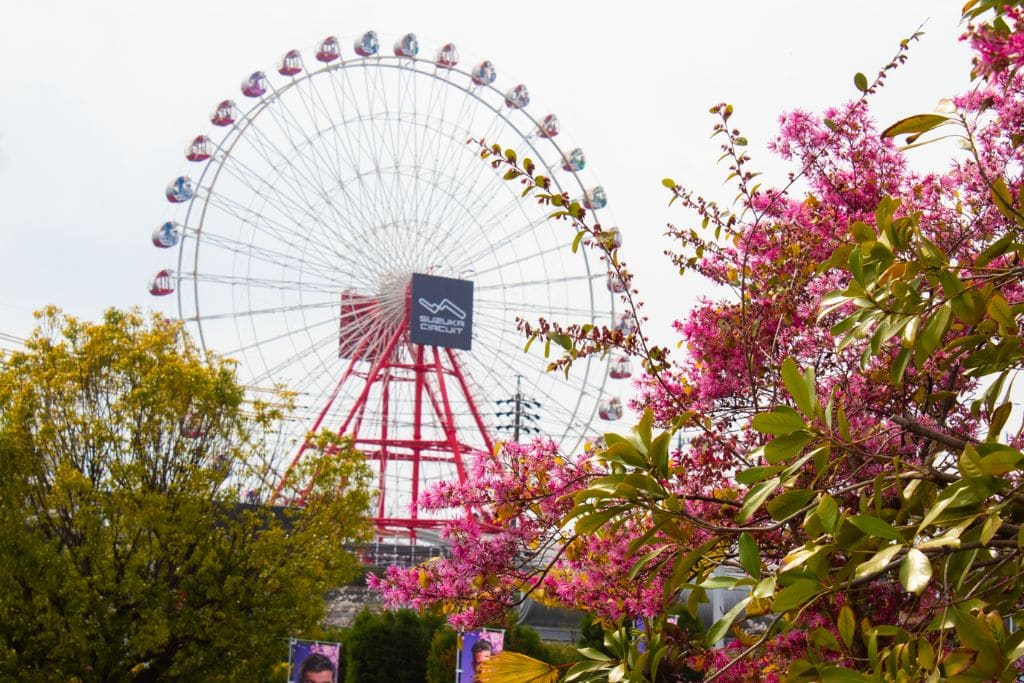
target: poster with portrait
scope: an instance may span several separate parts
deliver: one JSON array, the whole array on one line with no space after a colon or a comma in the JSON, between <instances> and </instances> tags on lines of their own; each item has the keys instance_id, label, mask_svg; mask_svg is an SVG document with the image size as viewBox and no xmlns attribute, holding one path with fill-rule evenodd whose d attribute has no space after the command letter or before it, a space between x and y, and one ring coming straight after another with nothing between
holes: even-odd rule
<instances>
[{"instance_id":1,"label":"poster with portrait","mask_svg":"<svg viewBox=\"0 0 1024 683\"><path fill-rule=\"evenodd\" d=\"M292 639L290 643L289 662L289 683L337 683L340 653L340 643L309 641Z\"/></svg>"},{"instance_id":2,"label":"poster with portrait","mask_svg":"<svg viewBox=\"0 0 1024 683\"><path fill-rule=\"evenodd\" d=\"M475 683L478 664L503 651L504 630L488 629L479 629L462 634L460 641L460 647L457 653L457 683Z\"/></svg>"}]
</instances>

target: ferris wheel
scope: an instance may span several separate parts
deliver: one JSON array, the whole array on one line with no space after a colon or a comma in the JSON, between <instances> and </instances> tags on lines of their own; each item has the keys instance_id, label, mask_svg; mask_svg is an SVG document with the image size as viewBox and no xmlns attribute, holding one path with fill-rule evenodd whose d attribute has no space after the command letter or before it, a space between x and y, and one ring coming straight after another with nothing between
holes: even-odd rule
<instances>
[{"instance_id":1,"label":"ferris wheel","mask_svg":"<svg viewBox=\"0 0 1024 683\"><path fill-rule=\"evenodd\" d=\"M191 168L167 184L166 197L180 212L155 230L151 241L169 255L149 286L152 295L170 297L205 347L238 361L241 379L253 390L281 385L296 395L297 412L281 426L284 437L275 465L282 485L304 456L307 434L323 428L350 435L374 467L379 492L375 516L379 530L411 532L436 525L411 504L430 482L465 477L471 452L492 449L510 425L552 437L569 453L603 429L594 423L622 417L616 381L630 376L629 360L589 358L574 365L568 375L547 372L539 353L525 353L516 317L630 327L629 319L613 312L621 285L592 250L571 251L572 232L565 222L548 220L550 209L520 196L520 185L508 182L485 161L471 139L497 143L533 160L558 190L580 200L601 219L606 200L603 188L587 184L583 150L562 145L557 116L530 108L530 93L523 83L499 89L497 68L488 60L462 64L454 44L444 44L427 56L412 33L399 38L388 55L382 52L378 35L371 30L350 42L328 37L306 54L290 49L272 74L257 70L242 81L240 100L224 99L209 117L214 129L193 138L185 150ZM463 335L455 344L417 339L417 324ZM414 288L427 281L461 290L461 303L441 289L417 295ZM533 408L511 415L498 404L522 397L515 405Z\"/></svg>"}]
</instances>

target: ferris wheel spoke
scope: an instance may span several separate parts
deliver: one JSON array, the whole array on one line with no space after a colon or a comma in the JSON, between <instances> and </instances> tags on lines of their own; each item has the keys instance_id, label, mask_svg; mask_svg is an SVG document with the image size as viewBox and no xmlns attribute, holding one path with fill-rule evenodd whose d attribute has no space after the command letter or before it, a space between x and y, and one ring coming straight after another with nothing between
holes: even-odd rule
<instances>
[{"instance_id":1,"label":"ferris wheel spoke","mask_svg":"<svg viewBox=\"0 0 1024 683\"><path fill-rule=\"evenodd\" d=\"M477 286L476 291L498 290L541 285L548 286L555 283L563 283L585 281L592 281L597 279L601 276L593 275L578 275L555 279L542 279L509 283L492 285Z\"/></svg>"},{"instance_id":2,"label":"ferris wheel spoke","mask_svg":"<svg viewBox=\"0 0 1024 683\"><path fill-rule=\"evenodd\" d=\"M282 109L286 112L290 111L279 97L266 106L261 112L266 112L280 134L287 138L288 149L282 149L273 139L272 135L264 131L257 125L253 124L254 139L249 142L259 142L259 149L266 164L283 178L288 178L287 170L296 175L290 191L297 197L290 202L305 207L304 211L318 224L326 228L316 207L320 205L327 207L336 222L345 223L345 217L339 214L332 203L321 173L321 167L325 164L312 139L307 137L305 146L296 144L291 134L290 125L277 110ZM321 204L312 201L307 194L307 188L312 189ZM303 154L303 149L309 149L310 155ZM294 120L294 115L284 114ZM297 163L292 159L298 159L302 164ZM337 184L342 184L339 177Z\"/></svg>"},{"instance_id":3,"label":"ferris wheel spoke","mask_svg":"<svg viewBox=\"0 0 1024 683\"><path fill-rule=\"evenodd\" d=\"M420 136L421 128L420 97L417 85L423 79L417 74L412 72L406 80L404 92L411 111L409 115L410 125L405 126L406 130L404 148L409 155L409 162L414 169L422 168L423 161L420 155ZM411 212L416 221L422 222L425 218L422 212L420 192L415 192L408 199L412 206ZM414 180L419 183L419 174L418 169ZM429 81L434 82L433 77Z\"/></svg>"},{"instance_id":4,"label":"ferris wheel spoke","mask_svg":"<svg viewBox=\"0 0 1024 683\"><path fill-rule=\"evenodd\" d=\"M285 358L273 367L268 367L265 373L255 378L253 382L258 384L265 380L271 379L285 370L310 357L315 356L319 358L319 352L326 347L336 344L338 337L338 333L336 329L329 334L319 338L308 345L305 349ZM383 322L378 322L366 327L366 334L383 336L386 326ZM324 373L330 374L330 370L321 361L319 364ZM306 376L309 381L315 380L314 373L308 373ZM304 332L313 329L313 325L297 331Z\"/></svg>"},{"instance_id":5,"label":"ferris wheel spoke","mask_svg":"<svg viewBox=\"0 0 1024 683\"><path fill-rule=\"evenodd\" d=\"M523 141L523 145L516 146L518 152L522 152L525 146L532 149L532 144L528 144L528 134L512 123L510 117L512 112L506 114L500 104L494 108L494 115L487 128L482 134L475 131L470 133L471 137L483 140L489 140L493 143L501 144L502 141L495 140L499 124L504 123L518 134L517 138ZM505 180L494 183L495 189L488 201L492 201L506 184ZM486 164L473 149L471 156L473 164ZM473 169L467 166L466 173L472 173ZM491 176L492 180L497 181L496 174Z\"/></svg>"},{"instance_id":6,"label":"ferris wheel spoke","mask_svg":"<svg viewBox=\"0 0 1024 683\"><path fill-rule=\"evenodd\" d=\"M303 310L314 310L331 308L339 305L334 301L303 304L299 305L293 304L257 309L249 309L220 313L204 313L199 317L186 317L185 321L194 322L220 320L228 320L266 315L272 315Z\"/></svg>"},{"instance_id":7,"label":"ferris wheel spoke","mask_svg":"<svg viewBox=\"0 0 1024 683\"><path fill-rule=\"evenodd\" d=\"M330 253L329 246L318 242L312 241L304 243L298 240L303 231L290 227L275 220L248 207L243 206L224 195L210 192L205 195L208 205L239 220L241 228L247 226L273 236L287 246L295 249L298 254L312 246L319 247L314 253L325 254ZM294 239L288 241L288 235L292 235ZM324 261L320 264L325 267L328 263Z\"/></svg>"},{"instance_id":8,"label":"ferris wheel spoke","mask_svg":"<svg viewBox=\"0 0 1024 683\"><path fill-rule=\"evenodd\" d=\"M295 164L281 162L281 157L286 153L270 143L264 143L265 137L258 129L254 127L253 136L247 140L251 146L262 158L265 164L273 170L279 183L264 177L260 172L235 157L232 164L226 164L225 169L230 175L253 192L255 196L270 195L269 199L273 199L269 206L282 214L282 218L296 225L304 225L304 220L318 225L323 220L316 206L305 197L303 187L308 181L304 178L290 179L287 169L296 170ZM254 179L262 181L257 183Z\"/></svg>"},{"instance_id":9,"label":"ferris wheel spoke","mask_svg":"<svg viewBox=\"0 0 1024 683\"><path fill-rule=\"evenodd\" d=\"M535 259L541 259L552 254L559 254L566 248L560 244L555 245L536 251L532 251L528 254L511 259L503 259L499 258L498 254L494 252L495 265L489 268L476 271L478 276L488 274L503 267L530 262Z\"/></svg>"},{"instance_id":10,"label":"ferris wheel spoke","mask_svg":"<svg viewBox=\"0 0 1024 683\"><path fill-rule=\"evenodd\" d=\"M254 129L251 137L246 138L246 142L262 157L267 166L274 170L277 181L264 177L263 173L252 166L241 161L238 155L227 158L220 168L230 176L257 196L261 196L271 201L268 205L285 220L295 224L302 224L303 220L296 213L308 220L320 220L314 206L296 200L301 194L302 180L292 181L284 170L291 166L275 160L266 146L262 144L259 132ZM279 149L277 154L284 154Z\"/></svg>"},{"instance_id":11,"label":"ferris wheel spoke","mask_svg":"<svg viewBox=\"0 0 1024 683\"><path fill-rule=\"evenodd\" d=\"M291 130L292 128L304 131L300 138L308 148L312 149L322 137L320 122L317 116L317 108L315 99L306 97L301 85L302 81L293 80L282 89L275 89L273 95L273 101L280 108L284 126ZM314 169L319 171L322 165L327 168L332 176L339 178L342 174L340 168L333 163L329 156L324 156L314 165ZM297 100L301 111L309 122L309 127L303 126L299 115L295 112L293 107L286 106L286 100ZM298 149L302 145L295 143L294 138L288 137L294 149ZM321 179L321 187L325 185ZM307 131L311 128L312 134Z\"/></svg>"},{"instance_id":12,"label":"ferris wheel spoke","mask_svg":"<svg viewBox=\"0 0 1024 683\"><path fill-rule=\"evenodd\" d=\"M343 115L345 108L341 102L337 88L337 70L331 70L327 79L331 87L331 93L333 97L333 103L337 108L332 111L332 101L321 92L317 79L308 78L306 82L308 91L313 95L318 106L328 120L334 146L335 166L339 171L340 177L343 164L347 164L348 168L354 171L358 171L357 155L350 146L350 137L341 135L336 121L346 119ZM341 155L345 156L344 162Z\"/></svg>"},{"instance_id":13,"label":"ferris wheel spoke","mask_svg":"<svg viewBox=\"0 0 1024 683\"><path fill-rule=\"evenodd\" d=\"M307 207L283 201L273 205L287 223L275 220L265 214L233 202L218 194L210 192L210 197L216 199L222 209L233 214L246 224L291 247L296 247L296 238L302 236L301 243L307 245L311 243L320 248L314 253L329 253L330 244L303 235L304 230L296 230L296 226L305 226L309 224L323 224L321 217L314 207ZM231 166L226 167L227 173L255 193L261 193L261 187L253 184L249 178L250 174L243 164L238 164L240 168L236 170ZM298 211L302 216L296 216L292 211Z\"/></svg>"},{"instance_id":14,"label":"ferris wheel spoke","mask_svg":"<svg viewBox=\"0 0 1024 683\"><path fill-rule=\"evenodd\" d=\"M346 218L336 208L331 198L331 190L340 187L347 196L349 190L342 178L343 174L341 152L346 152L349 167L354 174L358 175L358 163L350 151L345 137L339 134L337 121L345 121L340 104L337 112L332 112L327 100L316 85L315 75L309 75L301 81L297 81L292 89L284 94L293 96L300 100L303 109L315 129L315 135L305 135L305 144L314 156L313 171L306 174L317 176L313 184L318 185L322 201L330 208L337 222L346 223ZM301 122L284 103L281 107L291 120L293 125L288 127L287 122L282 126L289 129L293 127L302 129ZM330 183L324 182L324 176L317 170L323 165L330 171L329 175ZM325 127L319 126L316 115L317 111L323 115L326 122L330 124ZM333 143L327 151L320 149L327 144L329 130ZM333 85L334 79L333 71L327 70L328 79ZM359 222L366 222L365 216Z\"/></svg>"},{"instance_id":15,"label":"ferris wheel spoke","mask_svg":"<svg viewBox=\"0 0 1024 683\"><path fill-rule=\"evenodd\" d=\"M475 99L468 97L462 97L460 101L459 111L453 119L451 125L451 134L447 136L441 125L435 126L431 142L434 144L429 148L428 157L432 162L431 167L435 174L449 165L449 158L445 156L445 152L463 142L462 122L469 112L474 111L478 103ZM433 208L435 204L438 187L435 180L423 202L425 212L424 221L431 221ZM441 95L442 106L440 117L441 122L447 120L448 103L450 98ZM455 138L446 147L445 143L446 137ZM436 111L432 105L430 111ZM444 79L450 84L450 79Z\"/></svg>"},{"instance_id":16,"label":"ferris wheel spoke","mask_svg":"<svg viewBox=\"0 0 1024 683\"><path fill-rule=\"evenodd\" d=\"M376 121L386 125L387 112L378 112L375 100L374 90L371 83L374 78L380 78L384 68L383 62L375 69L368 69L364 61L359 73L364 95L361 99L366 106L365 120L371 123L366 126L360 126L355 129L360 138L361 145L366 149L369 158L365 161L370 165L367 171L374 173L380 178L380 164L383 153L383 134L371 124ZM380 191L384 189L382 183L378 182L371 187L374 193L370 203L378 212L378 223L383 225L387 223L392 214L388 213L390 206L389 198L381 195ZM370 128L371 133L367 134L366 128Z\"/></svg>"},{"instance_id":17,"label":"ferris wheel spoke","mask_svg":"<svg viewBox=\"0 0 1024 683\"><path fill-rule=\"evenodd\" d=\"M376 135L366 133L366 128L372 128L372 113L363 113L362 103L353 95L358 89L349 73L350 69L340 69L343 82L340 87L331 80L337 100L339 91L346 104L339 103L339 107L349 107L356 112L361 125L351 127L352 137L356 141L355 149L358 155L356 165L359 171L359 182L363 191L373 196L366 203L374 214L372 219L364 222L368 225L382 225L387 223L387 216L383 211L385 206L377 194L380 188L377 183L368 188L366 179L376 172L379 156L375 144ZM365 68L358 67L354 67L364 82L364 91L366 77Z\"/></svg>"},{"instance_id":18,"label":"ferris wheel spoke","mask_svg":"<svg viewBox=\"0 0 1024 683\"><path fill-rule=\"evenodd\" d=\"M445 194L449 199L440 206L436 213L436 223L443 225L447 223L450 213L456 204L449 198L457 196L457 188L474 185L470 182L470 175L479 176L480 168L476 165L482 163L478 156L472 153L459 155L457 165L451 176L452 180ZM496 126L502 119L499 113L495 113L488 126L488 131Z\"/></svg>"},{"instance_id":19,"label":"ferris wheel spoke","mask_svg":"<svg viewBox=\"0 0 1024 683\"><path fill-rule=\"evenodd\" d=\"M305 226L311 221L320 222L320 217L305 207L292 207L283 201L276 206L278 213L282 213L282 220L289 222L284 223L272 219L264 213L257 212L253 209L233 204L228 200L219 195L213 195L220 204L220 208L231 212L242 221L243 225L256 229L290 247L296 247L302 244L307 245L314 240L305 240L298 245L294 239L297 231L294 226ZM230 168L227 173L241 180L244 176L244 172L237 172ZM321 247L316 253L324 253L328 245L318 241L314 245ZM241 181L253 191L257 191L256 187L251 186L249 181ZM291 212L297 210L305 215L297 216ZM247 215L255 216L257 220L248 220Z\"/></svg>"},{"instance_id":20,"label":"ferris wheel spoke","mask_svg":"<svg viewBox=\"0 0 1024 683\"><path fill-rule=\"evenodd\" d=\"M301 150L287 135L284 148L274 138L274 131L264 131L261 124L268 119L275 125L275 130L282 134L285 130L276 111L281 105L278 100L269 100L259 111L259 118L251 118L247 120L246 134L241 137L262 159L267 168L281 181L288 183L282 195L288 203L311 208L315 205L307 197L307 188L315 184L315 179L309 175L310 170ZM262 185L271 191L277 189L277 184L259 174L259 178L263 181ZM299 159L306 168L302 169L293 159Z\"/></svg>"},{"instance_id":21,"label":"ferris wheel spoke","mask_svg":"<svg viewBox=\"0 0 1024 683\"><path fill-rule=\"evenodd\" d=\"M440 153L436 155L438 168L452 169L447 175L452 179L441 195L446 198L456 197L463 188L474 186L466 172L480 161L474 151L466 155L467 141L474 134L473 127L481 125L479 113L482 108L487 109L478 93L470 90L470 96L463 99L463 106L452 125L454 143L446 146L441 141L437 147L447 151L447 155ZM435 194L430 195L428 208L432 210L430 216L431 222L438 225L444 225L450 201L440 202ZM486 125L487 130L491 129L496 121L501 120L500 109L490 106L492 119Z\"/></svg>"},{"instance_id":22,"label":"ferris wheel spoke","mask_svg":"<svg viewBox=\"0 0 1024 683\"><path fill-rule=\"evenodd\" d=\"M283 280L263 278L250 275L234 274L219 274L204 272L184 272L181 276L190 278L198 282L233 286L240 286L244 285L252 289L262 290L306 292L324 294L337 294L340 290L336 283L328 282L319 282L296 280Z\"/></svg>"},{"instance_id":23,"label":"ferris wheel spoke","mask_svg":"<svg viewBox=\"0 0 1024 683\"><path fill-rule=\"evenodd\" d=\"M295 141L294 131L301 128L301 124L297 119L292 108L285 105L277 91L275 91L275 96L265 111L276 125L279 132L284 135L291 149L297 152L303 147ZM320 194L322 199L327 199L325 189L328 184L324 182L323 172L331 166L323 159L316 145L314 145L308 135L303 135L305 146L310 151L310 155L295 154L295 158L300 159L303 163L309 182L309 188L316 194Z\"/></svg>"},{"instance_id":24,"label":"ferris wheel spoke","mask_svg":"<svg viewBox=\"0 0 1024 683\"><path fill-rule=\"evenodd\" d=\"M291 337L295 334L295 330L287 329L284 331L273 335L261 337L250 342L230 349L222 352L222 355L229 357L241 353L253 350L262 345L273 344ZM313 323L302 329L307 332L328 324L335 328L337 327L337 321L333 318L323 318L319 322Z\"/></svg>"},{"instance_id":25,"label":"ferris wheel spoke","mask_svg":"<svg viewBox=\"0 0 1024 683\"><path fill-rule=\"evenodd\" d=\"M366 187L358 153L350 144L351 139L357 136L342 136L337 125L331 127L332 136L335 142L335 155L340 169L341 163L341 154L344 150L346 164L355 174L355 183L365 191ZM356 197L352 195L352 181L339 180L339 184L345 196L345 208L358 216L358 223L364 226L378 224L382 221L380 215L371 218L364 212L364 202L357 201ZM341 101L336 80L336 70L331 72L330 83L335 102L338 108L338 117L345 120L341 113L346 109ZM316 95L317 100L326 112L330 109L328 101L320 90L311 79L311 89ZM358 128L362 127L363 115L356 109ZM377 210L375 203L370 203L371 208ZM364 137L359 135L359 141Z\"/></svg>"},{"instance_id":26,"label":"ferris wheel spoke","mask_svg":"<svg viewBox=\"0 0 1024 683\"><path fill-rule=\"evenodd\" d=\"M253 384L261 384L274 379L296 364L310 357L319 357L318 352L336 338L336 332L332 331L317 339L314 343L299 351L281 360L274 365L264 362L264 371L254 376L252 380ZM317 363L322 366L322 362Z\"/></svg>"},{"instance_id":27,"label":"ferris wheel spoke","mask_svg":"<svg viewBox=\"0 0 1024 683\"><path fill-rule=\"evenodd\" d=\"M268 265L276 266L289 270L294 268L293 256L284 252L257 245L251 242L243 242L218 235L208 233L201 236L207 245L217 249L233 253L246 258L262 262ZM329 280L335 276L337 269L328 263L316 264L307 261L307 268L325 280Z\"/></svg>"},{"instance_id":28,"label":"ferris wheel spoke","mask_svg":"<svg viewBox=\"0 0 1024 683\"><path fill-rule=\"evenodd\" d=\"M491 315L496 319L502 320L500 312L508 312L517 313L521 312L540 313L546 316L561 315L571 316L577 320L582 319L589 321L593 319L593 310L588 308L577 308L566 305L562 306L555 304L543 304L533 303L525 300L510 302L506 300L476 299L474 307L474 315L479 311L497 311Z\"/></svg>"}]
</instances>

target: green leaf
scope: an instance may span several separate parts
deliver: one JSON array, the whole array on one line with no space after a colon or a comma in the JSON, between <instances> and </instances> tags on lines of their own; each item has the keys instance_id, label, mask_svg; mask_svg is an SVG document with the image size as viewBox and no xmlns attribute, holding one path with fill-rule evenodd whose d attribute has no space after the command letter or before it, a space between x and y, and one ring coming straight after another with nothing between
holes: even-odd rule
<instances>
[{"instance_id":1,"label":"green leaf","mask_svg":"<svg viewBox=\"0 0 1024 683\"><path fill-rule=\"evenodd\" d=\"M989 420L989 427L987 437L987 441L998 441L1001 433L1012 411L1013 405L1010 401L1001 405L995 410L992 413Z\"/></svg>"},{"instance_id":2,"label":"green leaf","mask_svg":"<svg viewBox=\"0 0 1024 683\"><path fill-rule=\"evenodd\" d=\"M967 481L962 480L948 485L926 514L918 528L919 535L949 507L956 508L978 502L978 497L973 491ZM967 446L966 452L972 446Z\"/></svg>"},{"instance_id":3,"label":"green leaf","mask_svg":"<svg viewBox=\"0 0 1024 683\"><path fill-rule=\"evenodd\" d=\"M841 638L847 649L851 648L856 627L856 619L853 610L848 604L844 604L841 608L837 620L837 628Z\"/></svg>"},{"instance_id":4,"label":"green leaf","mask_svg":"<svg viewBox=\"0 0 1024 683\"><path fill-rule=\"evenodd\" d=\"M858 565L855 571L855 578L860 578L874 574L883 571L902 548L902 546L895 544L886 547L879 551L870 559Z\"/></svg>"},{"instance_id":5,"label":"green leaf","mask_svg":"<svg viewBox=\"0 0 1024 683\"><path fill-rule=\"evenodd\" d=\"M752 422L754 428L761 433L781 435L808 428L801 416L794 410L785 406L779 406L772 411L755 415Z\"/></svg>"},{"instance_id":6,"label":"green leaf","mask_svg":"<svg viewBox=\"0 0 1024 683\"><path fill-rule=\"evenodd\" d=\"M571 252L576 253L583 238L588 234L586 230L580 230L575 236L571 246Z\"/></svg>"},{"instance_id":7,"label":"green leaf","mask_svg":"<svg viewBox=\"0 0 1024 683\"><path fill-rule=\"evenodd\" d=\"M824 528L834 535L836 531L839 517L839 511L838 504L834 498L827 493L823 493L820 499L816 510Z\"/></svg>"},{"instance_id":8,"label":"green leaf","mask_svg":"<svg viewBox=\"0 0 1024 683\"><path fill-rule=\"evenodd\" d=\"M863 73L857 72L854 77L854 84L857 89L862 92L867 92L868 88L868 82L866 77Z\"/></svg>"},{"instance_id":9,"label":"green leaf","mask_svg":"<svg viewBox=\"0 0 1024 683\"><path fill-rule=\"evenodd\" d=\"M994 291L987 305L986 310L989 316L997 322L1002 330L1009 334L1016 334L1018 330L1014 315L1007 302L1000 292Z\"/></svg>"},{"instance_id":10,"label":"green leaf","mask_svg":"<svg viewBox=\"0 0 1024 683\"><path fill-rule=\"evenodd\" d=\"M1017 233L1011 232L994 242L981 252L975 260L975 266L979 268L985 267L991 261L1005 254L1013 245Z\"/></svg>"},{"instance_id":11,"label":"green leaf","mask_svg":"<svg viewBox=\"0 0 1024 683\"><path fill-rule=\"evenodd\" d=\"M773 476L786 469L786 465L777 465L773 466L757 466L749 468L738 473L734 478L738 483L749 486L763 480L767 477Z\"/></svg>"},{"instance_id":12,"label":"green leaf","mask_svg":"<svg viewBox=\"0 0 1024 683\"><path fill-rule=\"evenodd\" d=\"M793 550L786 555L779 566L779 572L784 573L789 572L803 565L820 553L829 551L834 546L830 545L820 545L809 542L802 546Z\"/></svg>"},{"instance_id":13,"label":"green leaf","mask_svg":"<svg viewBox=\"0 0 1024 683\"><path fill-rule=\"evenodd\" d=\"M940 345L942 338L949 326L952 308L950 302L947 301L940 305L924 326L919 336L914 358L915 366L919 368L930 358L933 353Z\"/></svg>"},{"instance_id":14,"label":"green leaf","mask_svg":"<svg viewBox=\"0 0 1024 683\"><path fill-rule=\"evenodd\" d=\"M919 594L924 590L931 578L932 574L931 562L924 553L915 548L911 548L903 559L900 570L900 582L904 589L910 593Z\"/></svg>"},{"instance_id":15,"label":"green leaf","mask_svg":"<svg viewBox=\"0 0 1024 683\"><path fill-rule=\"evenodd\" d=\"M661 182L663 186L670 189L674 189L676 187L676 183L673 179L669 178L664 178Z\"/></svg>"},{"instance_id":16,"label":"green leaf","mask_svg":"<svg viewBox=\"0 0 1024 683\"><path fill-rule=\"evenodd\" d=\"M947 653L942 659L942 670L946 677L951 677L961 673L971 667L975 660L976 653L960 649Z\"/></svg>"},{"instance_id":17,"label":"green leaf","mask_svg":"<svg viewBox=\"0 0 1024 683\"><path fill-rule=\"evenodd\" d=\"M728 589L734 588L741 579L739 576L718 575L712 576L699 584L700 587L706 590L725 588Z\"/></svg>"},{"instance_id":18,"label":"green leaf","mask_svg":"<svg viewBox=\"0 0 1024 683\"><path fill-rule=\"evenodd\" d=\"M924 636L918 640L918 651L917 662L920 667L926 671L931 671L935 666L936 662L934 649L930 642Z\"/></svg>"},{"instance_id":19,"label":"green leaf","mask_svg":"<svg viewBox=\"0 0 1024 683\"><path fill-rule=\"evenodd\" d=\"M571 349L573 345L572 339L568 335L561 333L550 333L549 338L554 342L567 351Z\"/></svg>"},{"instance_id":20,"label":"green leaf","mask_svg":"<svg viewBox=\"0 0 1024 683\"><path fill-rule=\"evenodd\" d=\"M588 659L597 661L606 662L614 661L607 655L603 652L593 647L586 647L577 649L579 653Z\"/></svg>"},{"instance_id":21,"label":"green leaf","mask_svg":"<svg viewBox=\"0 0 1024 683\"><path fill-rule=\"evenodd\" d=\"M896 122L887 128L881 133L881 137L893 137L903 134L923 133L933 129L938 126L950 120L947 116L939 114L920 114L908 117Z\"/></svg>"},{"instance_id":22,"label":"green leaf","mask_svg":"<svg viewBox=\"0 0 1024 683\"><path fill-rule=\"evenodd\" d=\"M1013 206L1013 200L1004 180L1002 177L997 177L992 184L992 196L993 202L1004 216L1010 220L1016 222L1020 223L1020 217L1015 214Z\"/></svg>"},{"instance_id":23,"label":"green leaf","mask_svg":"<svg viewBox=\"0 0 1024 683\"><path fill-rule=\"evenodd\" d=\"M857 515L849 518L848 521L863 532L871 536L897 541L901 543L905 542L904 536L897 530L888 523L880 518L872 515Z\"/></svg>"},{"instance_id":24,"label":"green leaf","mask_svg":"<svg viewBox=\"0 0 1024 683\"><path fill-rule=\"evenodd\" d=\"M981 458L980 463L980 468L983 473L987 475L1000 476L1019 469L1021 466L1024 455L1018 450L1006 447L1004 447L988 454Z\"/></svg>"},{"instance_id":25,"label":"green leaf","mask_svg":"<svg viewBox=\"0 0 1024 683\"><path fill-rule=\"evenodd\" d=\"M597 512L580 518L576 521L574 529L575 533L580 534L589 534L595 532L611 519L622 513L622 509L619 505L615 507Z\"/></svg>"},{"instance_id":26,"label":"green leaf","mask_svg":"<svg viewBox=\"0 0 1024 683\"><path fill-rule=\"evenodd\" d=\"M646 553L635 562L628 575L629 580L633 581L653 560L666 551L674 547L665 543L654 550Z\"/></svg>"},{"instance_id":27,"label":"green leaf","mask_svg":"<svg viewBox=\"0 0 1024 683\"><path fill-rule=\"evenodd\" d=\"M747 522L752 514L758 510L761 506L781 484L781 477L774 477L755 486L747 492L737 520L741 523Z\"/></svg>"},{"instance_id":28,"label":"green leaf","mask_svg":"<svg viewBox=\"0 0 1024 683\"><path fill-rule=\"evenodd\" d=\"M761 575L761 561L758 547L756 542L749 533L745 532L740 534L738 541L738 548L740 563L747 574L756 579L760 579Z\"/></svg>"},{"instance_id":29,"label":"green leaf","mask_svg":"<svg viewBox=\"0 0 1024 683\"><path fill-rule=\"evenodd\" d=\"M972 445L966 445L958 460L958 466L962 475L966 478L979 478L984 476L981 459L976 450Z\"/></svg>"},{"instance_id":30,"label":"green leaf","mask_svg":"<svg viewBox=\"0 0 1024 683\"><path fill-rule=\"evenodd\" d=\"M890 381L894 386L898 387L902 385L903 377L913 355L913 350L909 348L903 348L890 366Z\"/></svg>"},{"instance_id":31,"label":"green leaf","mask_svg":"<svg viewBox=\"0 0 1024 683\"><path fill-rule=\"evenodd\" d=\"M978 656L975 663L979 673L994 677L1005 663L1001 650L991 629L984 619L973 616L965 607L958 605L951 609L954 620L957 635L961 643L978 652Z\"/></svg>"},{"instance_id":32,"label":"green leaf","mask_svg":"<svg viewBox=\"0 0 1024 683\"><path fill-rule=\"evenodd\" d=\"M809 642L818 647L827 649L836 652L842 652L843 648L832 632L822 627L816 627L808 633L807 638Z\"/></svg>"},{"instance_id":33,"label":"green leaf","mask_svg":"<svg viewBox=\"0 0 1024 683\"><path fill-rule=\"evenodd\" d=\"M751 598L747 597L737 603L720 619L708 630L705 639L706 646L711 647L725 636L728 630L739 614L746 606L750 602Z\"/></svg>"},{"instance_id":34,"label":"green leaf","mask_svg":"<svg viewBox=\"0 0 1024 683\"><path fill-rule=\"evenodd\" d=\"M642 444L649 449L652 442L652 427L654 419L652 408L646 408L640 421L632 430L640 439Z\"/></svg>"},{"instance_id":35,"label":"green leaf","mask_svg":"<svg viewBox=\"0 0 1024 683\"><path fill-rule=\"evenodd\" d=\"M784 588L777 593L772 605L772 611L776 613L786 612L802 606L823 589L817 581L809 579L798 579L792 584Z\"/></svg>"},{"instance_id":36,"label":"green leaf","mask_svg":"<svg viewBox=\"0 0 1024 683\"><path fill-rule=\"evenodd\" d=\"M980 540L983 546L987 546L1002 524L1002 519L998 512L992 512L986 519L981 530Z\"/></svg>"},{"instance_id":37,"label":"green leaf","mask_svg":"<svg viewBox=\"0 0 1024 683\"><path fill-rule=\"evenodd\" d=\"M772 596L774 593L776 583L776 579L774 576L770 576L762 580L755 586L751 593L752 597L759 599L764 599Z\"/></svg>"},{"instance_id":38,"label":"green leaf","mask_svg":"<svg viewBox=\"0 0 1024 683\"><path fill-rule=\"evenodd\" d=\"M766 507L773 520L780 521L797 512L808 503L815 494L815 491L804 489L800 489L785 492L767 502Z\"/></svg>"},{"instance_id":39,"label":"green leaf","mask_svg":"<svg viewBox=\"0 0 1024 683\"><path fill-rule=\"evenodd\" d=\"M806 431L799 431L777 437L764 445L764 454L766 462L771 466L794 457L800 453L805 445L813 439L814 435Z\"/></svg>"},{"instance_id":40,"label":"green leaf","mask_svg":"<svg viewBox=\"0 0 1024 683\"><path fill-rule=\"evenodd\" d=\"M781 373L786 388L802 413L806 416L813 416L816 411L817 398L816 394L812 368L808 368L808 375L801 373L795 362L790 356L782 362Z\"/></svg>"},{"instance_id":41,"label":"green leaf","mask_svg":"<svg viewBox=\"0 0 1024 683\"><path fill-rule=\"evenodd\" d=\"M713 548L721 542L719 538L714 538L689 551L684 555L680 555L674 567L669 581L665 588L673 593L680 584L687 582L690 576L690 572L697 563Z\"/></svg>"}]
</instances>

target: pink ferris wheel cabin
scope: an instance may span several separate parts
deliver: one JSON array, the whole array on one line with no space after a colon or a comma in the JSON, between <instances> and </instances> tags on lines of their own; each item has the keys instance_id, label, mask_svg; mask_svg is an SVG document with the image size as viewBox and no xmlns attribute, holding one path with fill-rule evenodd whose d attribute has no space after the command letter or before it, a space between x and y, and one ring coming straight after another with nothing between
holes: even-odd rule
<instances>
[{"instance_id":1,"label":"pink ferris wheel cabin","mask_svg":"<svg viewBox=\"0 0 1024 683\"><path fill-rule=\"evenodd\" d=\"M213 125L222 127L229 126L234 123L237 117L237 109L234 101L229 99L220 102L211 114L210 119Z\"/></svg>"}]
</instances>

